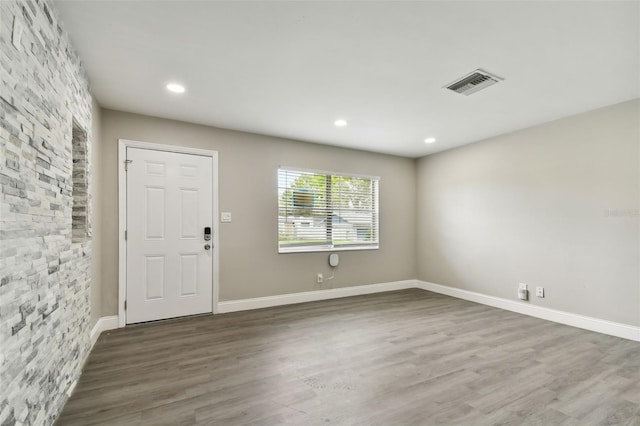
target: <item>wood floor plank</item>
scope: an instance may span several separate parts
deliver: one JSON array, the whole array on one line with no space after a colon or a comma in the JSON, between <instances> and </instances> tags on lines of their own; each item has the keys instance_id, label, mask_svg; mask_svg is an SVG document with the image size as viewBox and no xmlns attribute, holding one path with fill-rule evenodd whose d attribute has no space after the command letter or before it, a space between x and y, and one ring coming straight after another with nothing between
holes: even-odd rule
<instances>
[{"instance_id":1,"label":"wood floor plank","mask_svg":"<svg viewBox=\"0 0 640 426\"><path fill-rule=\"evenodd\" d=\"M75 391L58 420L56 425L510 425L640 425L640 343L569 327L433 293L415 289L211 316L201 316L137 325L103 333L94 348Z\"/></svg>"}]
</instances>

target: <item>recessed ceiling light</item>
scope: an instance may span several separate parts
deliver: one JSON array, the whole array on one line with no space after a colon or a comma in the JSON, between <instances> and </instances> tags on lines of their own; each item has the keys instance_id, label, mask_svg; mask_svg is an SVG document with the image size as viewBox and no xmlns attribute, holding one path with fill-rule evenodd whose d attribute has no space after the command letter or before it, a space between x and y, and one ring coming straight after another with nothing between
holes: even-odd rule
<instances>
[{"instance_id":1,"label":"recessed ceiling light","mask_svg":"<svg viewBox=\"0 0 640 426\"><path fill-rule=\"evenodd\" d=\"M185 87L179 84L175 83L170 83L166 85L167 90L168 90L175 93L184 93L185 91Z\"/></svg>"},{"instance_id":2,"label":"recessed ceiling light","mask_svg":"<svg viewBox=\"0 0 640 426\"><path fill-rule=\"evenodd\" d=\"M426 138L424 141L426 144L430 144L436 142L436 139L432 137L428 137L430 138Z\"/></svg>"},{"instance_id":3,"label":"recessed ceiling light","mask_svg":"<svg viewBox=\"0 0 640 426\"><path fill-rule=\"evenodd\" d=\"M342 119L338 119L334 121L334 125L338 127L343 127L347 125L348 124L346 120Z\"/></svg>"}]
</instances>

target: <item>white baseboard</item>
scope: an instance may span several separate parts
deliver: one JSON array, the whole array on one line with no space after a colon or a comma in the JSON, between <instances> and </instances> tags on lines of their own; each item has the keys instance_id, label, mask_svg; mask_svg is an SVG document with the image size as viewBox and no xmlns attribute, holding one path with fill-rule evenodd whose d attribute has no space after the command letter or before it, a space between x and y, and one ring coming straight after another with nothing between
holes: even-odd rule
<instances>
[{"instance_id":1,"label":"white baseboard","mask_svg":"<svg viewBox=\"0 0 640 426\"><path fill-rule=\"evenodd\" d=\"M218 313L225 313L270 307L339 298L360 295L399 290L407 289L416 287L416 280L399 281L383 283L330 289L287 294L281 295L218 302Z\"/></svg>"},{"instance_id":2,"label":"white baseboard","mask_svg":"<svg viewBox=\"0 0 640 426\"><path fill-rule=\"evenodd\" d=\"M118 328L118 315L112 316L107 316L99 318L92 330L90 335L91 341L91 347L92 349L100 335L103 331L110 330Z\"/></svg>"},{"instance_id":3,"label":"white baseboard","mask_svg":"<svg viewBox=\"0 0 640 426\"><path fill-rule=\"evenodd\" d=\"M295 293L246 299L218 302L217 313L226 313L323 300L415 288L442 294L514 312L567 325L631 340L640 341L640 327L610 321L552 309L512 300L487 295L457 288L419 280L406 280L400 281ZM118 328L118 316L107 316L99 319L91 331L91 348L95 344L100 334L104 331Z\"/></svg>"},{"instance_id":4,"label":"white baseboard","mask_svg":"<svg viewBox=\"0 0 640 426\"><path fill-rule=\"evenodd\" d=\"M71 397L71 396L73 393L78 382L78 380L75 380L70 386L68 390L67 391L67 397Z\"/></svg>"},{"instance_id":5,"label":"white baseboard","mask_svg":"<svg viewBox=\"0 0 640 426\"><path fill-rule=\"evenodd\" d=\"M525 303L486 295L474 292L424 281L416 280L416 287L421 289L454 297L535 317L559 323L631 340L640 341L640 327L585 316L529 304Z\"/></svg>"}]
</instances>

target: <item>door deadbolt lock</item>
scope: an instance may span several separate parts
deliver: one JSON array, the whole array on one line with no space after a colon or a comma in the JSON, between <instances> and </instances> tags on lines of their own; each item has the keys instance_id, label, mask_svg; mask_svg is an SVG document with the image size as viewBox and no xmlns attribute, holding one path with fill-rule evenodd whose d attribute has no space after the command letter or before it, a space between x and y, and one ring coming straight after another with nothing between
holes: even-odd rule
<instances>
[{"instance_id":1,"label":"door deadbolt lock","mask_svg":"<svg viewBox=\"0 0 640 426\"><path fill-rule=\"evenodd\" d=\"M205 244L204 247L205 250L209 250L211 249L211 245L209 244Z\"/></svg>"},{"instance_id":2,"label":"door deadbolt lock","mask_svg":"<svg viewBox=\"0 0 640 426\"><path fill-rule=\"evenodd\" d=\"M206 241L210 241L212 238L211 227L205 227L204 230L204 240Z\"/></svg>"}]
</instances>

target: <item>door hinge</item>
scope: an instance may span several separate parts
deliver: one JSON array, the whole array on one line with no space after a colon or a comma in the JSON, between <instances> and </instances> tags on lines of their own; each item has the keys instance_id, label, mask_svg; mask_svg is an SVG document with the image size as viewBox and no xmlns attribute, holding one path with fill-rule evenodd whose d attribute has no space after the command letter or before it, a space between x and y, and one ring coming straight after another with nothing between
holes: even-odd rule
<instances>
[{"instance_id":1,"label":"door hinge","mask_svg":"<svg viewBox=\"0 0 640 426\"><path fill-rule=\"evenodd\" d=\"M133 162L133 160L124 160L125 172L129 170L128 169L129 164Z\"/></svg>"},{"instance_id":2,"label":"door hinge","mask_svg":"<svg viewBox=\"0 0 640 426\"><path fill-rule=\"evenodd\" d=\"M124 310L127 310L127 302L125 299L124 304Z\"/></svg>"},{"instance_id":3,"label":"door hinge","mask_svg":"<svg viewBox=\"0 0 640 426\"><path fill-rule=\"evenodd\" d=\"M124 238L126 242L127 239L127 230L125 230L124 233Z\"/></svg>"}]
</instances>

